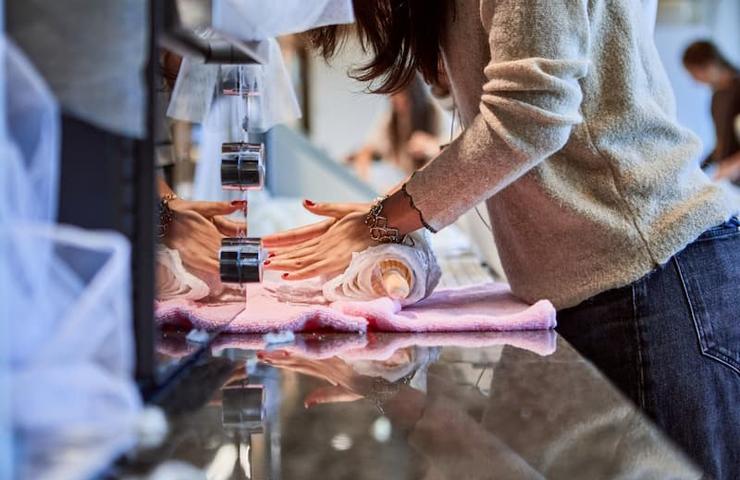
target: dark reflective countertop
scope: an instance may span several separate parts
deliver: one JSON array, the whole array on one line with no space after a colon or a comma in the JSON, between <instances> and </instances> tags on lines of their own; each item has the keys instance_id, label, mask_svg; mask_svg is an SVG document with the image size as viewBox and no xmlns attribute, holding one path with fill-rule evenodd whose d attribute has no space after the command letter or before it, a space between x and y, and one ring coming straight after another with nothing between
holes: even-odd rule
<instances>
[{"instance_id":1,"label":"dark reflective countertop","mask_svg":"<svg viewBox=\"0 0 740 480\"><path fill-rule=\"evenodd\" d=\"M108 473L111 478L145 477L166 461L178 460L202 470L207 479L425 479L472 478L636 479L701 478L697 469L589 364L554 332L406 335L390 334L349 335L329 334L298 335L290 344L266 345L261 336L219 336L185 372L180 380L157 399L167 413L171 430L165 442L159 448L135 452ZM167 332L160 343L160 356L174 358L193 350L182 334Z\"/></svg>"}]
</instances>

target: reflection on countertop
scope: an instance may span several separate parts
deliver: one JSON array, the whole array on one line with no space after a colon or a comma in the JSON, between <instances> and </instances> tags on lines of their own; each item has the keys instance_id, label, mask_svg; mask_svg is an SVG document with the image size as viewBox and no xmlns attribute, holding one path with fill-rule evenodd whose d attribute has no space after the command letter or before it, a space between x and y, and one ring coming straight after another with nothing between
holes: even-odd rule
<instances>
[{"instance_id":1,"label":"reflection on countertop","mask_svg":"<svg viewBox=\"0 0 740 480\"><path fill-rule=\"evenodd\" d=\"M247 478L256 479L338 479L553 478L557 479L638 478L701 478L700 472L587 362L553 332L411 335L387 334L352 335L326 334L299 335L286 345L266 345L260 336L219 336L177 384L158 399L171 419L171 434L161 447L135 453L109 473L112 478L146 474L165 461L178 460L203 470L207 479ZM171 357L187 351L187 341L170 333L163 347Z\"/></svg>"}]
</instances>

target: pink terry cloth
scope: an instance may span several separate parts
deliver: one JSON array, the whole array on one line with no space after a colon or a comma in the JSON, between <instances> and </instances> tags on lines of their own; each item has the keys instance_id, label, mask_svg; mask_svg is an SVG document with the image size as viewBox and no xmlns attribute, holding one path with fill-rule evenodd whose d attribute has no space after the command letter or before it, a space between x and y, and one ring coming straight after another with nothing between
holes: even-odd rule
<instances>
[{"instance_id":1,"label":"pink terry cloth","mask_svg":"<svg viewBox=\"0 0 740 480\"><path fill-rule=\"evenodd\" d=\"M234 333L264 333L275 331L309 332L315 331L354 332L378 331L385 332L456 332L546 330L556 327L556 313L552 304L545 299L529 305L514 297L505 283L486 283L465 287L439 290L426 299L402 310L399 302L386 298L363 302L337 302L328 306L286 303L278 301L273 293L262 284L248 287L246 305L214 305L178 299L159 302L156 307L157 320L163 325L175 325ZM235 314L235 309L244 306L243 310Z\"/></svg>"}]
</instances>

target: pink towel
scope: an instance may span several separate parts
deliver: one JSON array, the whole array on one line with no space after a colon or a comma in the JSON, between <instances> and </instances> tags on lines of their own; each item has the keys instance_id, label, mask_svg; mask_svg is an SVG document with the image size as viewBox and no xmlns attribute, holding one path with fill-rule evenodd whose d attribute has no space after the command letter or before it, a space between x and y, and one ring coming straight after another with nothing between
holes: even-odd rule
<instances>
[{"instance_id":1,"label":"pink towel","mask_svg":"<svg viewBox=\"0 0 740 480\"><path fill-rule=\"evenodd\" d=\"M388 298L382 298L366 302L337 302L328 306L284 303L277 300L274 294L262 285L249 286L246 307L241 304L228 304L216 305L177 299L160 302L156 305L157 318L160 324L186 326L209 330L220 330L233 333L263 333L288 330L299 332L321 331L350 332L382 331L387 332L440 332L509 331L553 329L556 325L555 310L552 304L544 299L531 306L515 298L510 292L508 285L500 283L488 283L466 287L439 290L423 301L402 310L399 303Z\"/></svg>"}]
</instances>

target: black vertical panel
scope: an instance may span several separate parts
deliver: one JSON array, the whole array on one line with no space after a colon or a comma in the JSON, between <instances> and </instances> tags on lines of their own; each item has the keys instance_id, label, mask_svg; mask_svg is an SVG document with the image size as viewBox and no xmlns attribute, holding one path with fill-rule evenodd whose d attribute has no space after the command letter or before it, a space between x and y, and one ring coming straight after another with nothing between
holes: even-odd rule
<instances>
[{"instance_id":1,"label":"black vertical panel","mask_svg":"<svg viewBox=\"0 0 740 480\"><path fill-rule=\"evenodd\" d=\"M149 0L149 57L146 70L147 98L146 120L147 136L140 144L136 159L133 185L135 189L134 222L134 234L132 238L132 253L133 267L132 271L133 289L134 326L136 337L136 378L146 399L156 382L155 341L156 328L154 322L154 253L155 249L154 228L156 220L155 163L155 109L156 87L160 85L157 40L162 20L162 9L161 0Z\"/></svg>"}]
</instances>

